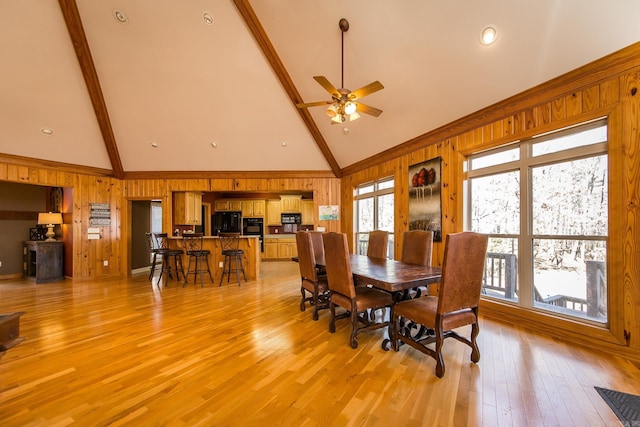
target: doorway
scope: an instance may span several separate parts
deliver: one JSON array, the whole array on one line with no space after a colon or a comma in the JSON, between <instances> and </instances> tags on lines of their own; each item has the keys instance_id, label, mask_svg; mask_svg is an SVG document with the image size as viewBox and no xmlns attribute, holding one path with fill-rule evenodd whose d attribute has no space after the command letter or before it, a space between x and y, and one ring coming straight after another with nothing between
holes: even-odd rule
<instances>
[{"instance_id":1,"label":"doorway","mask_svg":"<svg viewBox=\"0 0 640 427\"><path fill-rule=\"evenodd\" d=\"M162 203L158 200L133 200L131 204L131 274L144 272L148 272L151 264L152 258L146 233L162 233Z\"/></svg>"}]
</instances>

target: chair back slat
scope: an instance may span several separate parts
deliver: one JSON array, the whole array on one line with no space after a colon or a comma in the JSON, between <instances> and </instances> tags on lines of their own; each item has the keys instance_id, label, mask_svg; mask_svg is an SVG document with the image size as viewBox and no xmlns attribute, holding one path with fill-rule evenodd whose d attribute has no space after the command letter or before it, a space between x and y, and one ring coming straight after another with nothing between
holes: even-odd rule
<instances>
[{"instance_id":1,"label":"chair back slat","mask_svg":"<svg viewBox=\"0 0 640 427\"><path fill-rule=\"evenodd\" d=\"M167 249L169 248L168 241L168 234L166 233L154 233L153 235L155 239L156 244L156 248L161 249Z\"/></svg>"},{"instance_id":2,"label":"chair back slat","mask_svg":"<svg viewBox=\"0 0 640 427\"><path fill-rule=\"evenodd\" d=\"M323 234L327 277L329 289L333 292L337 292L349 298L355 298L356 294L354 284L351 268L347 239L345 234L333 232Z\"/></svg>"},{"instance_id":3,"label":"chair back slat","mask_svg":"<svg viewBox=\"0 0 640 427\"><path fill-rule=\"evenodd\" d=\"M468 308L473 308L479 305L485 259L488 241L488 236L472 232L461 232L447 235L446 240L441 284L438 290L438 313L442 314Z\"/></svg>"},{"instance_id":4,"label":"chair back slat","mask_svg":"<svg viewBox=\"0 0 640 427\"><path fill-rule=\"evenodd\" d=\"M203 247L203 233L190 233L188 234L183 234L183 244L186 252L188 253L196 251L201 251Z\"/></svg>"},{"instance_id":5,"label":"chair back slat","mask_svg":"<svg viewBox=\"0 0 640 427\"><path fill-rule=\"evenodd\" d=\"M433 231L417 230L403 232L402 252L401 261L412 265L431 266L432 260Z\"/></svg>"},{"instance_id":6,"label":"chair back slat","mask_svg":"<svg viewBox=\"0 0 640 427\"><path fill-rule=\"evenodd\" d=\"M223 251L236 251L239 247L239 243L240 233L226 233L222 232L217 234L219 238L222 250Z\"/></svg>"}]
</instances>

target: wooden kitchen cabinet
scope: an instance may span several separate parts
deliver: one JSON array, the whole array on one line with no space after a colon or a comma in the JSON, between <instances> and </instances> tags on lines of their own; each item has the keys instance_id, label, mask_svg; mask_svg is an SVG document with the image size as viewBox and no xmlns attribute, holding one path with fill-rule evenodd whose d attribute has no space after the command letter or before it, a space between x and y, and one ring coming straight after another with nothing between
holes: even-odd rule
<instances>
[{"instance_id":1,"label":"wooden kitchen cabinet","mask_svg":"<svg viewBox=\"0 0 640 427\"><path fill-rule=\"evenodd\" d=\"M239 199L232 200L228 199L226 200L219 200L215 201L214 206L215 211L243 211L243 201Z\"/></svg>"},{"instance_id":2,"label":"wooden kitchen cabinet","mask_svg":"<svg viewBox=\"0 0 640 427\"><path fill-rule=\"evenodd\" d=\"M174 192L174 224L181 225L202 225L202 194L197 192Z\"/></svg>"},{"instance_id":3,"label":"wooden kitchen cabinet","mask_svg":"<svg viewBox=\"0 0 640 427\"><path fill-rule=\"evenodd\" d=\"M277 239L266 239L265 241L265 245L264 258L267 259L277 259L278 257L278 248Z\"/></svg>"},{"instance_id":4,"label":"wooden kitchen cabinet","mask_svg":"<svg viewBox=\"0 0 640 427\"><path fill-rule=\"evenodd\" d=\"M297 256L297 247L295 239L290 239L280 239L277 244L278 252L278 259L289 259L292 257Z\"/></svg>"},{"instance_id":5,"label":"wooden kitchen cabinet","mask_svg":"<svg viewBox=\"0 0 640 427\"><path fill-rule=\"evenodd\" d=\"M244 200L240 203L242 203L242 217L264 217L265 209L265 200Z\"/></svg>"},{"instance_id":6,"label":"wooden kitchen cabinet","mask_svg":"<svg viewBox=\"0 0 640 427\"><path fill-rule=\"evenodd\" d=\"M314 225L314 200L302 200L301 205L301 223L307 225Z\"/></svg>"},{"instance_id":7,"label":"wooden kitchen cabinet","mask_svg":"<svg viewBox=\"0 0 640 427\"><path fill-rule=\"evenodd\" d=\"M229 201L227 200L216 200L214 204L214 209L216 212L219 211L229 211Z\"/></svg>"},{"instance_id":8,"label":"wooden kitchen cabinet","mask_svg":"<svg viewBox=\"0 0 640 427\"><path fill-rule=\"evenodd\" d=\"M281 225L281 200L270 200L266 202L267 218L267 225Z\"/></svg>"},{"instance_id":9,"label":"wooden kitchen cabinet","mask_svg":"<svg viewBox=\"0 0 640 427\"><path fill-rule=\"evenodd\" d=\"M281 213L301 213L301 195L281 195Z\"/></svg>"},{"instance_id":10,"label":"wooden kitchen cabinet","mask_svg":"<svg viewBox=\"0 0 640 427\"><path fill-rule=\"evenodd\" d=\"M265 246L264 259L289 259L298 255L295 238L282 237L284 238L265 238Z\"/></svg>"}]
</instances>

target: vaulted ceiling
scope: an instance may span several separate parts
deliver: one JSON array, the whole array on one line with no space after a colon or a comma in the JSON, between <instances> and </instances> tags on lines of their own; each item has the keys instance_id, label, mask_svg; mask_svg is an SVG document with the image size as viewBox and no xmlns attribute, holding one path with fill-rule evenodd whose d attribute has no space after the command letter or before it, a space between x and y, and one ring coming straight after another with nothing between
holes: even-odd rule
<instances>
[{"instance_id":1,"label":"vaulted ceiling","mask_svg":"<svg viewBox=\"0 0 640 427\"><path fill-rule=\"evenodd\" d=\"M640 1L541 0L534 2L506 0L466 1L302 0L0 0L0 58L0 154L55 162L101 170L114 176L220 172L246 173L265 172L331 173L339 177L343 170L451 122L634 43L640 40L640 28L632 19L640 14ZM364 114L358 120L332 126L323 106L297 109L295 103L330 100L330 95L312 77L323 75L337 88L356 89L378 79L385 88L366 97L363 102L384 111L378 118ZM487 47L479 42L481 29L490 24L498 28L497 42ZM342 34L337 24L344 17L351 24L344 36L344 75L341 68Z\"/></svg>"}]
</instances>

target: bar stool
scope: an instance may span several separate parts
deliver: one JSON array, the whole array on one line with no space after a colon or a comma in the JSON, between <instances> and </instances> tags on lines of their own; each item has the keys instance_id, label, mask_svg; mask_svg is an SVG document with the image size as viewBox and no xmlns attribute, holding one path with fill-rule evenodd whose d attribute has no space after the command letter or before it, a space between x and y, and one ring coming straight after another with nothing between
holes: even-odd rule
<instances>
[{"instance_id":1,"label":"bar stool","mask_svg":"<svg viewBox=\"0 0 640 427\"><path fill-rule=\"evenodd\" d=\"M188 283L188 278L189 274L194 274L194 283L196 282L198 274L200 275L201 286L204 287L203 280L204 269L202 264L206 264L206 271L213 283L213 277L212 277L209 265L209 259L210 251L206 249L203 249L203 233L191 233L189 234L183 234L183 242L186 253L189 258L187 270L184 280L183 287ZM192 259L195 263L193 271L191 269Z\"/></svg>"},{"instance_id":2,"label":"bar stool","mask_svg":"<svg viewBox=\"0 0 640 427\"><path fill-rule=\"evenodd\" d=\"M149 280L152 280L153 276L155 273L158 252L158 248L156 246L156 242L154 237L152 233L146 232L145 234L147 238L149 247L150 254L152 255L152 264L150 270L149 276Z\"/></svg>"},{"instance_id":3,"label":"bar stool","mask_svg":"<svg viewBox=\"0 0 640 427\"><path fill-rule=\"evenodd\" d=\"M168 242L168 233L155 233L154 236L156 243L156 254L161 255L162 261L160 275L158 279L159 284L165 271L167 278L173 278L172 269L171 265L173 260L173 268L176 274L176 280L180 280L180 274L185 275L182 264L182 260L183 250L170 248ZM155 267L155 253L154 255L154 260L152 268L154 271ZM169 282L165 282L165 286L167 286Z\"/></svg>"},{"instance_id":4,"label":"bar stool","mask_svg":"<svg viewBox=\"0 0 640 427\"><path fill-rule=\"evenodd\" d=\"M229 282L230 276L232 271L235 271L237 277L238 285L240 287L240 272L241 270L246 283L247 279L243 266L242 258L243 258L244 251L239 248L240 233L218 233L219 237L223 256L224 256L223 268L219 286L221 286L225 273L227 276L227 282ZM234 264L234 268L231 267L232 260Z\"/></svg>"}]
</instances>

